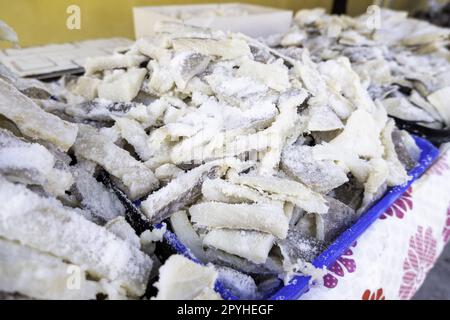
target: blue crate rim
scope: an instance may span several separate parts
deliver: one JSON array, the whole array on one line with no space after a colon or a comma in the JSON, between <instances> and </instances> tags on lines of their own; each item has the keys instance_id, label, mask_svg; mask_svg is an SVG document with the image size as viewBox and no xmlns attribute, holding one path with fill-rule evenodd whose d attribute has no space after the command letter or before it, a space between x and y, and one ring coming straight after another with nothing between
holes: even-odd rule
<instances>
[{"instance_id":1,"label":"blue crate rim","mask_svg":"<svg viewBox=\"0 0 450 320\"><path fill-rule=\"evenodd\" d=\"M416 142L421 151L420 159L416 167L409 171L410 180L406 183L389 189L383 197L360 217L355 224L350 227L345 231L318 256L312 263L317 268L329 267L358 239L360 235L382 215L411 185L415 181L429 168L439 155L439 150L426 140L420 137L414 136ZM269 297L268 300L296 300L309 290L310 276L295 276L290 282L282 287L274 294ZM164 234L164 241L178 253L197 263L203 264L190 251L188 248L179 241L175 234L168 230ZM236 296L219 281L216 281L215 290L226 300L240 300ZM155 227L162 227L161 223Z\"/></svg>"}]
</instances>

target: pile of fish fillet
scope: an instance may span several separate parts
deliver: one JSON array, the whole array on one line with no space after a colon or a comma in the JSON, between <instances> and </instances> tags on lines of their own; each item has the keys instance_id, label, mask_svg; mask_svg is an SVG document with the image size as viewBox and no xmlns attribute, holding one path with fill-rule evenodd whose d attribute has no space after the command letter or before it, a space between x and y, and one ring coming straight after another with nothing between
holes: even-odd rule
<instances>
[{"instance_id":1,"label":"pile of fish fillet","mask_svg":"<svg viewBox=\"0 0 450 320\"><path fill-rule=\"evenodd\" d=\"M311 273L311 261L383 195L387 188L405 183L410 179L407 172L417 164L420 151L411 135L399 129L388 115L421 114L419 121L438 127L448 125L438 103L447 103L440 99L447 74L434 87L435 73L444 54L440 37L424 45L410 40L412 48L390 46L373 39L360 40L367 35L358 27L358 19L328 16L320 11L300 11L295 18L297 25L287 34L276 39L254 40L243 35L167 22L160 23L153 37L139 39L130 48L118 48L113 56L88 59L83 76L66 76L57 82L47 83L16 77L0 66L0 289L2 298L70 299L221 299L213 288L219 282L236 296L247 299L263 299L298 274ZM170 231L188 248L197 263L177 253L163 240ZM409 64L409 55L430 64ZM385 47L391 60L381 53L372 58L372 53ZM421 105L415 105L413 96L427 101ZM340 36L332 37L328 32L337 32ZM402 56L405 65L397 61Z\"/></svg>"}]
</instances>

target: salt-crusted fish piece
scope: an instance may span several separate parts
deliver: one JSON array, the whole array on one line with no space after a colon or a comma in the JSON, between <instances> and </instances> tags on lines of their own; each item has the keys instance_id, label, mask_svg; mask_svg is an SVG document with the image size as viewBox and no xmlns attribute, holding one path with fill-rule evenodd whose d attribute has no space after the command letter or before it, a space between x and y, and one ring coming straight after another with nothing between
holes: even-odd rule
<instances>
[{"instance_id":1,"label":"salt-crusted fish piece","mask_svg":"<svg viewBox=\"0 0 450 320\"><path fill-rule=\"evenodd\" d=\"M202 294L207 289L213 289L217 278L218 274L213 265L203 266L192 261L187 258L180 255L172 255L166 261L163 266L159 269L159 279L155 286L158 290L155 300L191 300Z\"/></svg>"},{"instance_id":2,"label":"salt-crusted fish piece","mask_svg":"<svg viewBox=\"0 0 450 320\"><path fill-rule=\"evenodd\" d=\"M251 100L255 100L256 101L262 99L268 92L268 88L264 83L256 82L249 77L233 75L227 71L221 70L217 70L210 74L205 76L205 81L208 83L212 90L218 98L226 103L237 106L245 106L245 103Z\"/></svg>"},{"instance_id":3,"label":"salt-crusted fish piece","mask_svg":"<svg viewBox=\"0 0 450 320\"><path fill-rule=\"evenodd\" d=\"M288 234L286 239L278 241L277 243L281 251L283 258L284 258L283 263L284 266L295 264L299 259L305 262L312 262L326 247L325 242L304 236L303 234L296 230L290 230Z\"/></svg>"},{"instance_id":4,"label":"salt-crusted fish piece","mask_svg":"<svg viewBox=\"0 0 450 320\"><path fill-rule=\"evenodd\" d=\"M168 37L160 36L154 36L156 37L141 38L136 41L133 47L143 55L150 57L150 58L158 60L165 56L166 56L170 53L168 49L172 43Z\"/></svg>"},{"instance_id":5,"label":"salt-crusted fish piece","mask_svg":"<svg viewBox=\"0 0 450 320\"><path fill-rule=\"evenodd\" d=\"M76 155L89 160L96 162L112 175L120 179L122 184L130 198L136 199L145 195L154 190L158 187L158 182L152 171L141 162L136 160L126 151L115 145L113 141L100 133L94 128L84 125L80 125L77 140L74 146L74 150Z\"/></svg>"},{"instance_id":6,"label":"salt-crusted fish piece","mask_svg":"<svg viewBox=\"0 0 450 320\"><path fill-rule=\"evenodd\" d=\"M82 76L78 78L77 78L75 82L71 85L67 86L74 94L81 96L88 100L92 100L98 97L98 87L101 82L101 80L97 78L88 76Z\"/></svg>"},{"instance_id":7,"label":"salt-crusted fish piece","mask_svg":"<svg viewBox=\"0 0 450 320\"><path fill-rule=\"evenodd\" d=\"M327 214L323 215L315 215L316 233L315 237L319 240L327 242L331 242L332 241L355 222L358 217L356 211L343 203L331 197L327 197L327 203L329 207Z\"/></svg>"},{"instance_id":8,"label":"salt-crusted fish piece","mask_svg":"<svg viewBox=\"0 0 450 320\"><path fill-rule=\"evenodd\" d=\"M131 245L139 249L141 248L141 240L139 236L137 236L136 232L126 220L123 216L119 216L109 221L105 225L106 229L114 234L119 238L127 242Z\"/></svg>"},{"instance_id":9,"label":"salt-crusted fish piece","mask_svg":"<svg viewBox=\"0 0 450 320\"><path fill-rule=\"evenodd\" d=\"M64 262L63 259L11 241L0 239L0 259L2 262L0 265L0 290L12 293L17 292L32 298L43 299L53 299L57 300L62 299L96 299L96 295L100 293L106 294L99 282L95 282L87 279L87 273L82 267ZM79 271L79 287L74 290L68 287L78 269Z\"/></svg>"},{"instance_id":10,"label":"salt-crusted fish piece","mask_svg":"<svg viewBox=\"0 0 450 320\"><path fill-rule=\"evenodd\" d=\"M427 97L428 101L435 107L444 121L447 127L450 127L450 105L449 101L450 91L450 86L448 86L434 92Z\"/></svg>"},{"instance_id":11,"label":"salt-crusted fish piece","mask_svg":"<svg viewBox=\"0 0 450 320\"><path fill-rule=\"evenodd\" d=\"M191 221L196 225L211 228L222 228L239 229L260 231L269 233L281 239L285 238L288 230L289 222L283 211L283 207L275 204L231 204L216 202L206 202L193 205L188 209L191 216Z\"/></svg>"},{"instance_id":12,"label":"salt-crusted fish piece","mask_svg":"<svg viewBox=\"0 0 450 320\"><path fill-rule=\"evenodd\" d=\"M158 179L159 180L164 182L168 182L180 175L184 173L184 171L175 165L170 163L167 163L160 166L155 169L155 175Z\"/></svg>"},{"instance_id":13,"label":"salt-crusted fish piece","mask_svg":"<svg viewBox=\"0 0 450 320\"><path fill-rule=\"evenodd\" d=\"M259 82L264 83L268 87L277 91L281 92L287 90L290 86L288 72L288 68L283 65L281 60L269 64L258 62L247 58L238 66L237 75L249 77Z\"/></svg>"},{"instance_id":14,"label":"salt-crusted fish piece","mask_svg":"<svg viewBox=\"0 0 450 320\"><path fill-rule=\"evenodd\" d=\"M191 170L186 173L179 176L170 182L164 187L150 195L147 199L142 202L142 209L152 223L156 223L165 219L175 212L197 201L201 193L201 187L206 178L215 178L222 175L230 166L244 165L238 161L212 161Z\"/></svg>"},{"instance_id":15,"label":"salt-crusted fish piece","mask_svg":"<svg viewBox=\"0 0 450 320\"><path fill-rule=\"evenodd\" d=\"M410 179L403 165L400 161L397 154L392 135L395 127L395 123L391 118L387 123L381 134L381 139L384 146L384 153L383 157L387 162L389 169L389 173L386 183L387 181L388 186L393 186L400 185L406 182Z\"/></svg>"},{"instance_id":16,"label":"salt-crusted fish piece","mask_svg":"<svg viewBox=\"0 0 450 320\"><path fill-rule=\"evenodd\" d=\"M368 170L366 179L364 183L364 195L361 206L358 210L358 213L362 213L383 195L387 188L387 182L389 174L389 168L387 162L382 159L373 159L368 162Z\"/></svg>"},{"instance_id":17,"label":"salt-crusted fish piece","mask_svg":"<svg viewBox=\"0 0 450 320\"><path fill-rule=\"evenodd\" d=\"M41 145L36 143L29 143L15 136L5 129L0 129L0 172L11 181L32 185L38 185L43 186L44 190L56 196L63 195L65 191L69 189L73 182L72 174L65 168L61 167L51 152Z\"/></svg>"},{"instance_id":18,"label":"salt-crusted fish piece","mask_svg":"<svg viewBox=\"0 0 450 320\"><path fill-rule=\"evenodd\" d=\"M140 105L134 102L113 102L109 100L101 99L94 99L94 100L82 102L78 104L70 105L65 106L65 112L70 115L76 118L87 120L92 120L96 121L109 122L113 121L113 116L122 117L124 116L133 109L139 107Z\"/></svg>"},{"instance_id":19,"label":"salt-crusted fish piece","mask_svg":"<svg viewBox=\"0 0 450 320\"><path fill-rule=\"evenodd\" d=\"M72 169L75 183L74 186L75 188L74 193L80 202L83 208L89 211L96 218L101 220L102 223L124 215L125 209L115 194L110 190L106 188L103 184L99 183L88 169L81 163L79 163Z\"/></svg>"},{"instance_id":20,"label":"salt-crusted fish piece","mask_svg":"<svg viewBox=\"0 0 450 320\"><path fill-rule=\"evenodd\" d=\"M212 201L230 203L241 203L245 202L264 203L269 203L272 201L257 191L248 187L241 185L234 184L222 179L208 179L203 182L202 188L202 194L205 200Z\"/></svg>"},{"instance_id":21,"label":"salt-crusted fish piece","mask_svg":"<svg viewBox=\"0 0 450 320\"><path fill-rule=\"evenodd\" d=\"M55 198L44 198L39 196L21 185L11 183L0 177L0 236L7 239L12 240L64 259L72 263L85 266L88 273L95 277L105 278L116 283L127 291L130 296L139 296L144 293L148 276L152 267L152 260L136 248L121 240L105 229L87 220L72 210L64 207Z\"/></svg>"},{"instance_id":22,"label":"salt-crusted fish piece","mask_svg":"<svg viewBox=\"0 0 450 320\"><path fill-rule=\"evenodd\" d=\"M141 68L131 68L124 72L117 71L108 76L105 76L101 83L98 86L98 97L104 99L120 102L131 102L137 95L142 85L144 78L147 73L147 69Z\"/></svg>"},{"instance_id":23,"label":"salt-crusted fish piece","mask_svg":"<svg viewBox=\"0 0 450 320\"><path fill-rule=\"evenodd\" d=\"M234 183L248 186L266 194L269 197L274 200L287 201L291 202L308 212L319 213L326 213L328 209L326 202L322 195L313 191L301 183L292 180L275 177L261 176L257 176L248 174L246 175L234 175L230 177L230 181Z\"/></svg>"},{"instance_id":24,"label":"salt-crusted fish piece","mask_svg":"<svg viewBox=\"0 0 450 320\"><path fill-rule=\"evenodd\" d=\"M148 144L148 136L145 131L143 127L136 121L131 119L116 117L114 117L115 123L119 130L121 135L127 142L133 146L136 152L143 161L147 161L151 156L152 152Z\"/></svg>"},{"instance_id":25,"label":"salt-crusted fish piece","mask_svg":"<svg viewBox=\"0 0 450 320\"><path fill-rule=\"evenodd\" d=\"M214 229L209 232L206 235L203 239L203 245L212 247L244 258L256 264L263 264L267 260L269 252L273 245L275 237L270 234L260 232L243 230ZM226 215L230 213L224 212L222 213Z\"/></svg>"},{"instance_id":26,"label":"salt-crusted fish piece","mask_svg":"<svg viewBox=\"0 0 450 320\"><path fill-rule=\"evenodd\" d=\"M211 57L199 53L193 52L189 52L183 51L175 54L170 63L170 66L173 73L173 77L176 85L180 90L184 90L188 82L195 76L205 71L208 65L211 60Z\"/></svg>"},{"instance_id":27,"label":"salt-crusted fish piece","mask_svg":"<svg viewBox=\"0 0 450 320\"><path fill-rule=\"evenodd\" d=\"M200 237L193 227L187 215L186 211L182 210L173 213L170 217L170 222L173 230L180 242L184 244L191 252L196 258L203 262L207 261L203 247L202 241Z\"/></svg>"},{"instance_id":28,"label":"salt-crusted fish piece","mask_svg":"<svg viewBox=\"0 0 450 320\"><path fill-rule=\"evenodd\" d=\"M405 120L409 121L420 122L433 122L434 120L432 116L422 109L415 106L406 99L404 98L398 98L388 98L381 101L383 106L385 107L389 115Z\"/></svg>"},{"instance_id":29,"label":"salt-crusted fish piece","mask_svg":"<svg viewBox=\"0 0 450 320\"><path fill-rule=\"evenodd\" d=\"M332 190L347 182L348 180L346 173L341 167L337 165L331 160L320 160L314 158L313 149L315 147L291 145L284 148L283 151L281 161L281 168L292 177L298 180L314 190L323 193L327 193Z\"/></svg>"},{"instance_id":30,"label":"salt-crusted fish piece","mask_svg":"<svg viewBox=\"0 0 450 320\"><path fill-rule=\"evenodd\" d=\"M237 38L214 40L216 39L207 39L185 38L177 38L172 40L173 47L175 51L193 51L204 55L220 57L223 59L228 60L235 59L241 57L251 57L250 47L245 40Z\"/></svg>"},{"instance_id":31,"label":"salt-crusted fish piece","mask_svg":"<svg viewBox=\"0 0 450 320\"><path fill-rule=\"evenodd\" d=\"M84 66L85 70L85 75L89 76L97 72L106 70L124 68L128 68L137 67L148 59L144 56L136 54L116 54L110 56L94 57L88 58Z\"/></svg>"},{"instance_id":32,"label":"salt-crusted fish piece","mask_svg":"<svg viewBox=\"0 0 450 320\"><path fill-rule=\"evenodd\" d=\"M227 253L223 251L212 248L207 248L205 253L209 261L217 265L229 267L248 274L261 275L277 275L283 273L281 262L271 258L271 256L269 256L265 264L256 264L246 259Z\"/></svg>"},{"instance_id":33,"label":"salt-crusted fish piece","mask_svg":"<svg viewBox=\"0 0 450 320\"><path fill-rule=\"evenodd\" d=\"M394 128L392 132L392 141L395 147L396 152L399 160L408 171L415 167L419 159L421 151L410 134L405 131Z\"/></svg>"},{"instance_id":34,"label":"salt-crusted fish piece","mask_svg":"<svg viewBox=\"0 0 450 320\"><path fill-rule=\"evenodd\" d=\"M305 112L308 118L306 130L310 132L320 132L338 130L343 128L344 126L342 122L333 110L325 105L317 105L313 103L314 98L312 98L308 101L309 107Z\"/></svg>"},{"instance_id":35,"label":"salt-crusted fish piece","mask_svg":"<svg viewBox=\"0 0 450 320\"><path fill-rule=\"evenodd\" d=\"M218 277L218 281L222 284L233 293L233 294L241 299L256 299L257 295L258 288L253 278L245 274L235 270L231 268L220 266L216 266L216 269L219 273Z\"/></svg>"},{"instance_id":36,"label":"salt-crusted fish piece","mask_svg":"<svg viewBox=\"0 0 450 320\"><path fill-rule=\"evenodd\" d=\"M423 97L415 90L412 90L412 91L408 98L411 103L419 107L429 114L436 120L442 122L443 120L440 113L437 110L434 106Z\"/></svg>"},{"instance_id":37,"label":"salt-crusted fish piece","mask_svg":"<svg viewBox=\"0 0 450 320\"><path fill-rule=\"evenodd\" d=\"M316 145L313 150L313 154L315 159L338 161L338 164L349 170L354 174L357 174L358 164L361 163L360 158L374 158L381 159L384 151L384 149L379 138L381 131L385 124L385 121L377 121L372 114L362 109L359 109L351 114L342 133L328 143L324 143L320 145Z\"/></svg>"},{"instance_id":38,"label":"salt-crusted fish piece","mask_svg":"<svg viewBox=\"0 0 450 320\"><path fill-rule=\"evenodd\" d=\"M7 118L15 123L21 132L23 134L33 139L39 139L51 142L63 151L67 151L74 143L77 135L77 126L60 119L56 116L46 112L41 109L31 100L21 93L11 85L0 79L0 113Z\"/></svg>"}]
</instances>

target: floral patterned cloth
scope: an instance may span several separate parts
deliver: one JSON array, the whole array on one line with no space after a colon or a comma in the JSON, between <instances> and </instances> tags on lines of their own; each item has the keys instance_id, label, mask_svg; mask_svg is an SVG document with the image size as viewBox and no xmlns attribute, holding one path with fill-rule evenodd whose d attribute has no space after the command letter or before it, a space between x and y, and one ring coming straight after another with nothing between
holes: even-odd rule
<instances>
[{"instance_id":1,"label":"floral patterned cloth","mask_svg":"<svg viewBox=\"0 0 450 320\"><path fill-rule=\"evenodd\" d=\"M417 181L372 226L329 268L323 279L323 284L312 287L301 299L346 299L371 300L410 299L419 288L442 251L446 243L450 241L450 150L445 146L442 150L442 155L430 169Z\"/></svg>"}]
</instances>

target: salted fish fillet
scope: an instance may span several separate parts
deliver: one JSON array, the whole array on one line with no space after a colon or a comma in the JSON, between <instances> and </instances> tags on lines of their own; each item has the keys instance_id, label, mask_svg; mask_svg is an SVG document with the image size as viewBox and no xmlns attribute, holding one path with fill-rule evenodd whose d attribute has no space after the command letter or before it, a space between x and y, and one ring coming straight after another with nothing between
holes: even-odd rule
<instances>
[{"instance_id":1,"label":"salted fish fillet","mask_svg":"<svg viewBox=\"0 0 450 320\"><path fill-rule=\"evenodd\" d=\"M11 181L19 182L32 185L40 185L48 192L54 195L62 195L73 183L73 178L70 172L63 168L56 168L57 161L51 152L41 145L36 143L29 143L15 136L7 130L0 128L0 172Z\"/></svg>"},{"instance_id":2,"label":"salted fish fillet","mask_svg":"<svg viewBox=\"0 0 450 320\"><path fill-rule=\"evenodd\" d=\"M33 139L39 139L50 142L63 151L67 151L74 143L77 136L78 129L76 125L65 121L52 114L45 112L40 108L30 99L21 93L11 85L0 79L0 113L7 118L15 123L21 132L23 134Z\"/></svg>"},{"instance_id":3,"label":"salted fish fillet","mask_svg":"<svg viewBox=\"0 0 450 320\"><path fill-rule=\"evenodd\" d=\"M152 267L152 260L137 248L130 245L105 229L89 221L73 210L65 207L54 198L43 198L29 190L25 186L11 183L0 177L0 237L9 239L64 259L78 265L85 266L87 271L94 276L107 279L116 282L126 289L130 296L141 296L145 291L148 277Z\"/></svg>"},{"instance_id":4,"label":"salted fish fillet","mask_svg":"<svg viewBox=\"0 0 450 320\"><path fill-rule=\"evenodd\" d=\"M160 222L179 210L195 202L201 194L201 186L204 180L208 178L208 177L213 178L217 176L219 169L217 165L206 165L194 169L175 178L165 186L152 194L144 201L140 204L145 215L150 219L152 223Z\"/></svg>"},{"instance_id":5,"label":"salted fish fillet","mask_svg":"<svg viewBox=\"0 0 450 320\"><path fill-rule=\"evenodd\" d=\"M158 288L158 293L155 299L158 300L182 300L193 299L202 294L206 288L213 289L218 275L218 273L212 265L204 266L196 263L181 255L172 255L159 270L159 280L154 286Z\"/></svg>"},{"instance_id":6,"label":"salted fish fillet","mask_svg":"<svg viewBox=\"0 0 450 320\"><path fill-rule=\"evenodd\" d=\"M223 159L225 160L212 161L191 170L178 176L170 182L164 187L153 193L145 200L140 204L145 215L149 218L152 223L160 222L168 217L173 213L197 201L201 193L201 188L204 181L208 178L216 178L220 176L230 167L238 167L247 168L252 165L234 159Z\"/></svg>"},{"instance_id":7,"label":"salted fish fillet","mask_svg":"<svg viewBox=\"0 0 450 320\"><path fill-rule=\"evenodd\" d=\"M84 66L86 71L86 75L91 75L97 72L110 69L123 68L129 68L138 66L147 59L145 56L134 54L114 54L116 55L88 58Z\"/></svg>"},{"instance_id":8,"label":"salted fish fillet","mask_svg":"<svg viewBox=\"0 0 450 320\"><path fill-rule=\"evenodd\" d=\"M273 200L288 201L293 203L308 212L323 214L327 212L328 208L325 200L322 195L310 189L301 183L292 180L275 177L246 175L234 175L230 177L230 181L236 184L245 185L264 193Z\"/></svg>"},{"instance_id":9,"label":"salted fish fillet","mask_svg":"<svg viewBox=\"0 0 450 320\"><path fill-rule=\"evenodd\" d=\"M17 243L0 238L0 282L0 291L8 292L12 293L17 292L29 297L40 299L80 299L87 300L96 299L97 293L105 293L98 282L91 281L86 279L86 272L79 266L70 264L57 257ZM80 275L79 288L68 289L68 285L72 277ZM75 274L76 270L80 270L79 274ZM70 271L74 270L73 275Z\"/></svg>"},{"instance_id":10,"label":"salted fish fillet","mask_svg":"<svg viewBox=\"0 0 450 320\"><path fill-rule=\"evenodd\" d=\"M112 140L98 132L95 128L84 125L79 125L79 134L74 147L75 154L85 159L93 161L100 165L112 175L118 178L123 185L128 196L134 200L147 194L157 188L159 183L154 174L147 166L133 158L128 152L114 144Z\"/></svg>"},{"instance_id":11,"label":"salted fish fillet","mask_svg":"<svg viewBox=\"0 0 450 320\"><path fill-rule=\"evenodd\" d=\"M173 47L175 51L192 51L200 53L204 55L211 56L218 56L224 59L235 59L244 56L250 57L251 55L250 47L248 46L247 42L241 39L231 38L233 39L222 39L218 40L212 39L179 38L178 38L172 41Z\"/></svg>"},{"instance_id":12,"label":"salted fish fillet","mask_svg":"<svg viewBox=\"0 0 450 320\"><path fill-rule=\"evenodd\" d=\"M265 263L267 259L269 252L273 245L275 238L273 235L255 231L238 230L220 229L213 229L203 238L203 245L213 247L244 258L257 264Z\"/></svg>"},{"instance_id":13,"label":"salted fish fillet","mask_svg":"<svg viewBox=\"0 0 450 320\"><path fill-rule=\"evenodd\" d=\"M282 206L271 204L232 204L216 202L205 202L191 206L189 210L192 222L197 225L212 228L224 228L250 230L265 232L273 235L281 239L285 238L288 232L289 222L283 210Z\"/></svg>"}]
</instances>

